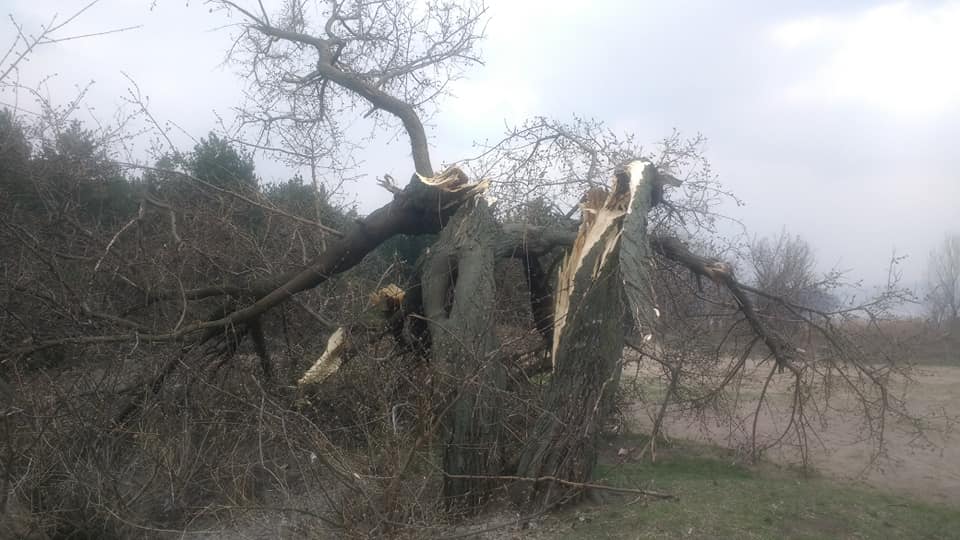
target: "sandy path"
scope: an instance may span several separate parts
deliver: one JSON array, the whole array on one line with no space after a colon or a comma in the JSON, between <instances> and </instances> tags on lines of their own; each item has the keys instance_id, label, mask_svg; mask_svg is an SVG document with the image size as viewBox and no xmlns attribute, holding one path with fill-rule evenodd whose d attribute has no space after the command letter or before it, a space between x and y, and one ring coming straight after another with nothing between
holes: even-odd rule
<instances>
[{"instance_id":1,"label":"sandy path","mask_svg":"<svg viewBox=\"0 0 960 540\"><path fill-rule=\"evenodd\" d=\"M922 367L915 376L916 383L908 387L906 399L911 412L940 417L929 422L933 429L927 431L927 441L917 440L907 425L894 423L887 428L888 456L878 462L878 467L863 472L870 462L871 445L857 440L858 423L852 418L836 415L829 415L827 425L817 430L824 446L812 441L811 463L817 471L828 476L860 483L933 502L960 506L960 426L953 427L942 416L960 417L960 367ZM749 439L743 431L734 432L709 418L705 423L688 421L675 414L668 417L665 427L667 436L721 445L735 449L744 447ZM658 404L636 404L630 415L633 425L638 431L649 431ZM778 463L792 465L801 463L800 454L794 447L767 451L766 457ZM769 435L779 433L786 424L786 416L761 415L758 432ZM744 386L746 398L739 410L745 413L754 409L762 381L749 379ZM774 401L785 402L785 396L780 395Z\"/></svg>"}]
</instances>

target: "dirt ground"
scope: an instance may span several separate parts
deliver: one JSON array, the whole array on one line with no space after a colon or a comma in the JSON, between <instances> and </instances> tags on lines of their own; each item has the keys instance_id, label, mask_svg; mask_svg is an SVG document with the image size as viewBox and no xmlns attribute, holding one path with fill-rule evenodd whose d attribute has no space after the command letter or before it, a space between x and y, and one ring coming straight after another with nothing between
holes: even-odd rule
<instances>
[{"instance_id":1,"label":"dirt ground","mask_svg":"<svg viewBox=\"0 0 960 540\"><path fill-rule=\"evenodd\" d=\"M906 402L911 412L926 417L925 438L918 438L908 423L901 421L890 422L885 430L888 453L871 468L871 445L859 439L860 424L852 414L828 414L826 424L818 427L817 433L819 440L811 440L810 463L818 474L866 485L936 503L960 506L960 425L952 424L960 414L960 367L925 366L918 367L912 382L903 387ZM734 449L745 448L750 430L749 422L737 429L719 425L715 418L708 417L703 421L692 421L671 410L665 423L665 434L669 437L721 445ZM762 413L758 425L758 432L773 438L785 428L787 419L786 407L774 405L775 411ZM742 393L742 402L737 409L745 416L754 410L763 383L762 376L756 375L745 380ZM637 404L630 414L630 428L641 432L650 430L658 403ZM766 452L765 458L784 465L800 465L802 461L799 451L791 446ZM784 388L772 402L785 405L788 399ZM628 367L630 377L638 373Z\"/></svg>"}]
</instances>

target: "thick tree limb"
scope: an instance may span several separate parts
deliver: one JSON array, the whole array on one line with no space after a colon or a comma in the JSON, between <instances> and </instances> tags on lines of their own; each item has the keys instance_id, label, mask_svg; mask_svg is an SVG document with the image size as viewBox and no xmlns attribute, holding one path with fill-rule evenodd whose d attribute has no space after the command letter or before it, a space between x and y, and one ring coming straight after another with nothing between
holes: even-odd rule
<instances>
[{"instance_id":1,"label":"thick tree limb","mask_svg":"<svg viewBox=\"0 0 960 540\"><path fill-rule=\"evenodd\" d=\"M498 258L513 257L539 256L545 254L558 247L568 247L573 245L577 235L577 231L554 227L535 226L522 223L508 223L502 225L495 244L495 253Z\"/></svg>"},{"instance_id":2,"label":"thick tree limb","mask_svg":"<svg viewBox=\"0 0 960 540\"><path fill-rule=\"evenodd\" d=\"M461 203L485 188L483 184L468 185L464 174L458 169L450 169L440 177L455 176L458 182L439 187L426 184L419 178L413 178L408 186L390 202L356 223L342 238L328 243L328 249L318 256L309 266L283 281L289 274L283 275L280 279L260 284L254 292L259 294L270 289L253 304L222 319L223 326L242 323L255 318L299 292L315 287L335 275L352 268L368 254L386 240L397 234L425 234L438 232Z\"/></svg>"},{"instance_id":3,"label":"thick tree limb","mask_svg":"<svg viewBox=\"0 0 960 540\"><path fill-rule=\"evenodd\" d=\"M413 106L387 93L356 75L342 70L334 65L335 51L337 44L334 40L325 39L301 33L280 29L254 18L253 28L267 36L290 41L313 47L318 55L315 71L301 78L303 82L329 80L361 96L376 108L381 109L397 117L402 123L410 139L412 155L417 173L424 176L434 176L429 153L429 146L424 128L419 116Z\"/></svg>"},{"instance_id":4,"label":"thick tree limb","mask_svg":"<svg viewBox=\"0 0 960 540\"><path fill-rule=\"evenodd\" d=\"M651 239L651 245L656 252L684 266L697 275L705 277L727 288L737 301L740 308L755 334L761 338L776 360L781 369L786 368L796 375L800 371L792 362L794 348L782 338L764 325L757 315L751 299L747 293L749 288L743 285L735 278L732 267L726 263L694 254L677 238L654 235Z\"/></svg>"}]
</instances>

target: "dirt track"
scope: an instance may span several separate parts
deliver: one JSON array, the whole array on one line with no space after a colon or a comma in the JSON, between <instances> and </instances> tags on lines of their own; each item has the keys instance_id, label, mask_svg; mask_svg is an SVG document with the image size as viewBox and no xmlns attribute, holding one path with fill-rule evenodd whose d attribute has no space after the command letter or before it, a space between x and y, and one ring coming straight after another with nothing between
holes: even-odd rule
<instances>
[{"instance_id":1,"label":"dirt track","mask_svg":"<svg viewBox=\"0 0 960 540\"><path fill-rule=\"evenodd\" d=\"M859 425L854 418L844 415L829 415L827 425L817 431L823 446L812 440L811 462L817 472L832 477L859 483L933 502L960 506L960 426L952 426L943 416L960 416L960 367L919 367L913 384L907 387L906 400L912 412L930 417L926 441L918 440L906 424L893 422L885 431L889 454L878 462L877 467L864 471L870 463L871 445L857 440ZM745 433L721 426L710 419L706 422L691 422L674 415L668 416L665 426L666 434L671 437L722 445L735 449L743 446L747 439ZM649 431L658 404L637 405L631 416L636 424L630 427L642 431ZM757 432L769 435L779 433L786 425L786 416L761 414ZM793 465L801 463L800 454L794 447L767 451L766 457L777 463ZM762 380L750 380L745 383L743 404L738 410L746 412L754 409Z\"/></svg>"}]
</instances>

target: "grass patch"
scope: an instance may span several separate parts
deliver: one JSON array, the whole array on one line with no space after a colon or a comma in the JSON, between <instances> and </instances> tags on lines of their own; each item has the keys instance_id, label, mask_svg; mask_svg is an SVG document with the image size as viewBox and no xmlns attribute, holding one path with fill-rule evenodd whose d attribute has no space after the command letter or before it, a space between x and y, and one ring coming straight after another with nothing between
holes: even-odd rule
<instances>
[{"instance_id":1,"label":"grass patch","mask_svg":"<svg viewBox=\"0 0 960 540\"><path fill-rule=\"evenodd\" d=\"M657 501L631 503L631 498L618 498L601 505L581 506L572 514L557 515L561 522L552 528L560 539L691 538L698 539L731 538L741 539L908 538L944 539L960 537L960 509L927 504L871 490L845 486L823 478L808 477L769 465L751 467L735 464L718 450L702 447L683 445L660 450L657 463L600 464L595 478L608 485L638 487L669 492L680 497L679 502Z\"/></svg>"}]
</instances>

